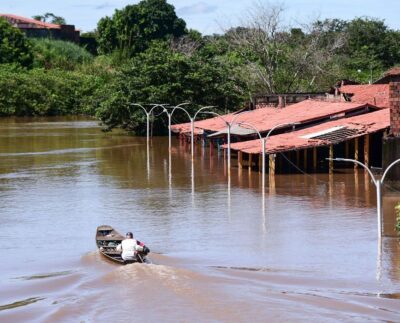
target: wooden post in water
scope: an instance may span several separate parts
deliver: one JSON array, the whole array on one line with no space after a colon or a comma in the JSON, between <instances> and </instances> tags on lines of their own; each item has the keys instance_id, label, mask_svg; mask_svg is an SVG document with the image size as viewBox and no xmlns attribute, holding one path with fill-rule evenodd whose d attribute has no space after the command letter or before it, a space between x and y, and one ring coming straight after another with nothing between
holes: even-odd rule
<instances>
[{"instance_id":1,"label":"wooden post in water","mask_svg":"<svg viewBox=\"0 0 400 323\"><path fill-rule=\"evenodd\" d=\"M317 147L313 147L313 167L315 173L317 170Z\"/></svg>"},{"instance_id":2,"label":"wooden post in water","mask_svg":"<svg viewBox=\"0 0 400 323\"><path fill-rule=\"evenodd\" d=\"M304 155L303 158L303 162L304 166L303 164L304 171L307 171L308 167L307 162L308 162L307 158L308 160L308 151L309 150L305 149L303 151Z\"/></svg>"},{"instance_id":3,"label":"wooden post in water","mask_svg":"<svg viewBox=\"0 0 400 323\"><path fill-rule=\"evenodd\" d=\"M277 155L273 154L270 154L269 157L269 174L270 176L274 176L275 174L275 167L276 165L275 160L275 156Z\"/></svg>"},{"instance_id":4,"label":"wooden post in water","mask_svg":"<svg viewBox=\"0 0 400 323\"><path fill-rule=\"evenodd\" d=\"M252 160L253 154L249 153L248 168L248 172L251 173L252 167Z\"/></svg>"},{"instance_id":5,"label":"wooden post in water","mask_svg":"<svg viewBox=\"0 0 400 323\"><path fill-rule=\"evenodd\" d=\"M243 152L239 150L238 153L238 168L241 169L243 168Z\"/></svg>"},{"instance_id":6,"label":"wooden post in water","mask_svg":"<svg viewBox=\"0 0 400 323\"><path fill-rule=\"evenodd\" d=\"M364 137L364 163L369 169L369 159L370 141L370 135L368 134L367 133Z\"/></svg>"},{"instance_id":7,"label":"wooden post in water","mask_svg":"<svg viewBox=\"0 0 400 323\"><path fill-rule=\"evenodd\" d=\"M359 137L355 138L354 145L354 160L359 161L359 138L357 138ZM354 164L354 169L357 169L358 167L358 166L355 162Z\"/></svg>"},{"instance_id":8,"label":"wooden post in water","mask_svg":"<svg viewBox=\"0 0 400 323\"><path fill-rule=\"evenodd\" d=\"M332 174L333 172L333 161L332 159L334 158L334 154L333 145L330 145L329 148L329 159L330 157L329 164L329 173Z\"/></svg>"}]
</instances>

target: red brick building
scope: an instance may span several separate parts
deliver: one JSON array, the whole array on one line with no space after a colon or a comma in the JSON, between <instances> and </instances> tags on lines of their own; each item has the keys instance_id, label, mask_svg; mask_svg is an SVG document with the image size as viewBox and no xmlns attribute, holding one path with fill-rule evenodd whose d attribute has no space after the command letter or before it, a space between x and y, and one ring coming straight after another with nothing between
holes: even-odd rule
<instances>
[{"instance_id":1,"label":"red brick building","mask_svg":"<svg viewBox=\"0 0 400 323\"><path fill-rule=\"evenodd\" d=\"M0 14L0 18L1 17L7 20L10 24L19 29L23 31L28 37L43 38L50 38L79 43L80 39L80 31L76 29L74 25L60 25L48 23L40 21L30 18L23 17L11 14Z\"/></svg>"}]
</instances>

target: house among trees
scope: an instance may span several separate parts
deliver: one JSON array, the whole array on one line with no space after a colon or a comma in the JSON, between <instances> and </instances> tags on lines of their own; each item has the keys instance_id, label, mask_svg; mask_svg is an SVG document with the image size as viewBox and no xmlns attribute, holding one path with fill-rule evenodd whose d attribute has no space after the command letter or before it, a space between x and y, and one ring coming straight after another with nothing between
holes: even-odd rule
<instances>
[{"instance_id":1,"label":"house among trees","mask_svg":"<svg viewBox=\"0 0 400 323\"><path fill-rule=\"evenodd\" d=\"M68 41L76 43L80 43L80 31L76 29L74 25L62 24L56 24L19 16L11 14L0 14L0 17L4 18L13 26L19 29L25 33L27 37L44 38L49 38Z\"/></svg>"}]
</instances>

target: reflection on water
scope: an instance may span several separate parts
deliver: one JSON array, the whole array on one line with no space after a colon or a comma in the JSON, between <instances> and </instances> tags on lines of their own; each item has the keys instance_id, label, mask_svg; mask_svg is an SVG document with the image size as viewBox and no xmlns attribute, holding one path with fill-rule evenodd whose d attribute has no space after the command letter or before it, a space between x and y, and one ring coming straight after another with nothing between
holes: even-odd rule
<instances>
[{"instance_id":1,"label":"reflection on water","mask_svg":"<svg viewBox=\"0 0 400 323\"><path fill-rule=\"evenodd\" d=\"M223 154L198 145L195 152L200 158L191 161L190 146L174 140L170 151L167 138L154 138L148 147L145 138L128 137L120 133L105 134L100 131L96 122L84 119L54 119L37 122L26 119L0 119L0 218L2 255L0 304L12 304L42 296L42 301L24 306L25 310L10 309L0 312L0 318L20 320L40 316L45 322L68 318L79 320L101 318L128 319L127 313L139 296L142 306L134 309L151 320L167 319L174 320L229 321L267 318L292 320L309 318L335 320L352 318L396 321L398 310L395 298L381 295L397 295L400 287L399 243L397 239L383 238L382 248L377 248L375 188L363 173L341 172L333 174L307 175L297 174L268 176L264 195L261 186L261 174L238 169L234 158L230 173ZM153 250L164 255L153 254L156 265L119 267L107 263L95 253L94 234L99 224L110 224L120 231L132 231ZM384 198L384 213L393 208ZM390 219L385 219L385 233L391 228ZM385 196L394 202L398 199L396 194ZM117 307L109 305L110 299L121 305Z\"/></svg>"}]
</instances>

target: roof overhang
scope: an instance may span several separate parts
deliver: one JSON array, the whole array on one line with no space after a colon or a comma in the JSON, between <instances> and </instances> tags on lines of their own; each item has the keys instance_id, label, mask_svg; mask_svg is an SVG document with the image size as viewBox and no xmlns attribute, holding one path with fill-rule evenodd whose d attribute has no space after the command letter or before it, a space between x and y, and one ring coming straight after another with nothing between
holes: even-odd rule
<instances>
[{"instance_id":1,"label":"roof overhang","mask_svg":"<svg viewBox=\"0 0 400 323\"><path fill-rule=\"evenodd\" d=\"M231 127L230 132L231 135L246 136L254 134L256 134L256 133L253 129L249 128L241 127L240 125L236 124ZM216 137L224 135L227 135L228 131L228 127L227 127L222 130L208 135L208 137Z\"/></svg>"}]
</instances>

